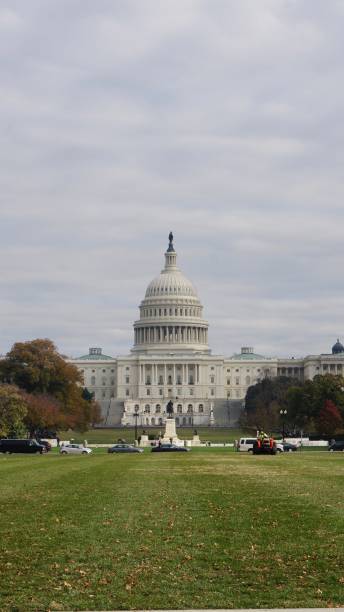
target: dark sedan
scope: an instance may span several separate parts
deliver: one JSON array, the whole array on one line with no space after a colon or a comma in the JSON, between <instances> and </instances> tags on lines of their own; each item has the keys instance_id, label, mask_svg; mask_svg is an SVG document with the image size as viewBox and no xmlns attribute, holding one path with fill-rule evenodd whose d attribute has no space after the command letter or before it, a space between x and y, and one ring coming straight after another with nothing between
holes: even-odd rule
<instances>
[{"instance_id":1,"label":"dark sedan","mask_svg":"<svg viewBox=\"0 0 344 612\"><path fill-rule=\"evenodd\" d=\"M127 444L116 444L109 448L108 449L108 453L142 453L143 449L142 448L138 448L134 446Z\"/></svg>"},{"instance_id":2,"label":"dark sedan","mask_svg":"<svg viewBox=\"0 0 344 612\"><path fill-rule=\"evenodd\" d=\"M191 450L183 446L178 446L174 444L161 444L152 448L152 452L180 452L178 451L186 452Z\"/></svg>"},{"instance_id":3,"label":"dark sedan","mask_svg":"<svg viewBox=\"0 0 344 612\"><path fill-rule=\"evenodd\" d=\"M282 442L283 448L284 448L284 452L293 452L297 451L298 448L297 445L286 442Z\"/></svg>"},{"instance_id":4,"label":"dark sedan","mask_svg":"<svg viewBox=\"0 0 344 612\"><path fill-rule=\"evenodd\" d=\"M335 442L329 446L328 450L331 452L337 451L341 451L344 452L344 441L337 441Z\"/></svg>"}]
</instances>

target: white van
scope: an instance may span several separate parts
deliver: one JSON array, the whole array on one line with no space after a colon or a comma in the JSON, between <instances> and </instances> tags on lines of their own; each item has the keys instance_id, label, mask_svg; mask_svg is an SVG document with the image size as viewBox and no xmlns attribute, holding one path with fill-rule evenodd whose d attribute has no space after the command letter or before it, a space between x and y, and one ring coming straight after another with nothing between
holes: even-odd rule
<instances>
[{"instance_id":1,"label":"white van","mask_svg":"<svg viewBox=\"0 0 344 612\"><path fill-rule=\"evenodd\" d=\"M257 440L257 438L240 438L239 443L239 451L248 452L254 453L253 452L253 446L254 444ZM275 443L276 445L276 449L277 453L280 453L284 451L284 448L282 443Z\"/></svg>"},{"instance_id":2,"label":"white van","mask_svg":"<svg viewBox=\"0 0 344 612\"><path fill-rule=\"evenodd\" d=\"M240 438L239 443L239 451L248 452L253 452L253 446L256 441L256 438Z\"/></svg>"}]
</instances>

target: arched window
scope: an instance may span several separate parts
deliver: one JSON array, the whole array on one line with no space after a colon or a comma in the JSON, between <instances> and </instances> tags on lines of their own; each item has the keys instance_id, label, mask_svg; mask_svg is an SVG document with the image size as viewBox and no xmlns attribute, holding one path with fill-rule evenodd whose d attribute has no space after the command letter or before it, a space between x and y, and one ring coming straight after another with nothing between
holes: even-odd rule
<instances>
[{"instance_id":1,"label":"arched window","mask_svg":"<svg viewBox=\"0 0 344 612\"><path fill-rule=\"evenodd\" d=\"M149 418L146 418L146 425L149 425Z\"/></svg>"},{"instance_id":2,"label":"arched window","mask_svg":"<svg viewBox=\"0 0 344 612\"><path fill-rule=\"evenodd\" d=\"M155 425L155 419L153 416L151 419L151 425Z\"/></svg>"},{"instance_id":3,"label":"arched window","mask_svg":"<svg viewBox=\"0 0 344 612\"><path fill-rule=\"evenodd\" d=\"M170 374L168 377L168 384L171 385L172 385L172 377Z\"/></svg>"},{"instance_id":4,"label":"arched window","mask_svg":"<svg viewBox=\"0 0 344 612\"><path fill-rule=\"evenodd\" d=\"M155 409L155 413L160 413L161 411L161 405L159 404L157 404Z\"/></svg>"},{"instance_id":5,"label":"arched window","mask_svg":"<svg viewBox=\"0 0 344 612\"><path fill-rule=\"evenodd\" d=\"M179 425L179 417L176 417L176 425Z\"/></svg>"},{"instance_id":6,"label":"arched window","mask_svg":"<svg viewBox=\"0 0 344 612\"><path fill-rule=\"evenodd\" d=\"M203 413L204 412L204 408L203 404L199 404L199 413Z\"/></svg>"},{"instance_id":7,"label":"arched window","mask_svg":"<svg viewBox=\"0 0 344 612\"><path fill-rule=\"evenodd\" d=\"M189 424L192 424L192 417L189 417Z\"/></svg>"},{"instance_id":8,"label":"arched window","mask_svg":"<svg viewBox=\"0 0 344 612\"><path fill-rule=\"evenodd\" d=\"M145 405L145 410L144 408L145 413L150 413L150 405L146 404L148 405Z\"/></svg>"},{"instance_id":9,"label":"arched window","mask_svg":"<svg viewBox=\"0 0 344 612\"><path fill-rule=\"evenodd\" d=\"M185 425L187 420L186 417L183 417L183 425Z\"/></svg>"},{"instance_id":10,"label":"arched window","mask_svg":"<svg viewBox=\"0 0 344 612\"><path fill-rule=\"evenodd\" d=\"M192 413L193 411L193 405L191 404L189 404L187 410L188 413Z\"/></svg>"},{"instance_id":11,"label":"arched window","mask_svg":"<svg viewBox=\"0 0 344 612\"><path fill-rule=\"evenodd\" d=\"M163 420L160 416L159 421L159 425L162 425L163 424Z\"/></svg>"},{"instance_id":12,"label":"arched window","mask_svg":"<svg viewBox=\"0 0 344 612\"><path fill-rule=\"evenodd\" d=\"M182 406L183 405L179 404L177 406L177 413L181 414L182 412Z\"/></svg>"},{"instance_id":13,"label":"arched window","mask_svg":"<svg viewBox=\"0 0 344 612\"><path fill-rule=\"evenodd\" d=\"M137 403L134 407L135 412L138 412L140 407L139 406Z\"/></svg>"}]
</instances>

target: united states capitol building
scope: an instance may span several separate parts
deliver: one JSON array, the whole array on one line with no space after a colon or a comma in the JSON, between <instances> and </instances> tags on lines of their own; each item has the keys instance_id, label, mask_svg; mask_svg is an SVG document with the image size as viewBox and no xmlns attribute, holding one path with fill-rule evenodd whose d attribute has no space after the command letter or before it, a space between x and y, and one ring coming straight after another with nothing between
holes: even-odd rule
<instances>
[{"instance_id":1,"label":"united states capitol building","mask_svg":"<svg viewBox=\"0 0 344 612\"><path fill-rule=\"evenodd\" d=\"M102 354L102 348L90 348L88 354L72 360L83 374L85 387L92 393L101 407L104 426L132 425L137 424L144 427L163 425L166 417L166 404L172 398L177 425L190 426L208 425L221 426L235 426L242 410L247 388L264 377L288 376L302 380L311 379L317 374L342 374L344 365L344 346L337 340L330 354L309 355L301 359L289 358L285 359L266 357L255 353L252 347L242 347L240 352L228 357L212 354L208 344L208 323L203 314L203 307L193 283L186 278L177 265L177 254L174 248L172 232L170 233L164 268L149 284L140 306L139 319L134 322L134 344L129 355L114 357Z\"/></svg>"}]
</instances>

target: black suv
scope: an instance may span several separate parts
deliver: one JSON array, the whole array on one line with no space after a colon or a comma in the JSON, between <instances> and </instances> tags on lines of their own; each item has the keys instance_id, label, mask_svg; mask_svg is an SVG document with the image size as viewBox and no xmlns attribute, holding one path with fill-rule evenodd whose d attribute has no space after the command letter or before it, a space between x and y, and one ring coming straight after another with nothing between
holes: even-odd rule
<instances>
[{"instance_id":1,"label":"black suv","mask_svg":"<svg viewBox=\"0 0 344 612\"><path fill-rule=\"evenodd\" d=\"M329 446L328 450L332 452L335 451L344 451L344 441L339 441L335 442Z\"/></svg>"},{"instance_id":2,"label":"black suv","mask_svg":"<svg viewBox=\"0 0 344 612\"><path fill-rule=\"evenodd\" d=\"M0 453L38 453L42 454L48 452L45 446L39 443L34 439L0 439Z\"/></svg>"}]
</instances>

